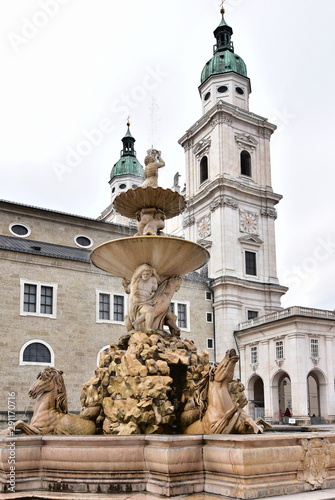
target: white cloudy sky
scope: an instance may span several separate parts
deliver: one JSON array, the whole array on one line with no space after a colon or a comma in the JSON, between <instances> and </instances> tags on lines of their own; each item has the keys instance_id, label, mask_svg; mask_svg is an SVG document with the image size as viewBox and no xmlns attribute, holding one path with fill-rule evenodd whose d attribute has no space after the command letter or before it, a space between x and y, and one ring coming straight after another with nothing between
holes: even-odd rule
<instances>
[{"instance_id":1,"label":"white cloudy sky","mask_svg":"<svg viewBox=\"0 0 335 500\"><path fill-rule=\"evenodd\" d=\"M202 67L212 55L213 31L220 22L220 1L214 0L19 0L0 0L1 69L0 117L1 137L0 146L1 198L67 212L96 217L109 203L109 173L119 154L127 117L129 112L139 160L143 160L146 150L153 141L163 151L166 164L163 185L170 188L174 173L184 170L184 153L177 141L202 113L197 89ZM335 171L333 147L334 141L334 65L335 31L333 27L335 4L329 0L225 0L226 19L234 30L235 51L246 61L253 88L250 104L251 110L268 118L279 126L272 140L273 188L285 196L278 208L277 232L278 272L281 283L292 287L283 301L283 306L296 305L334 309L335 237L333 217ZM104 128L90 154L75 160L64 172L59 172L69 152L78 149L90 133L99 128Z\"/></svg>"}]
</instances>

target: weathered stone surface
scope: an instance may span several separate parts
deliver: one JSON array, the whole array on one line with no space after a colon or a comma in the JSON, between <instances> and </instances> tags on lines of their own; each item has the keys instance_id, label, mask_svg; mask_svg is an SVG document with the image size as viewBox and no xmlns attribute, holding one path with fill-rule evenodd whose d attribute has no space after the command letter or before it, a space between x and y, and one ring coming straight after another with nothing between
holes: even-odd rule
<instances>
[{"instance_id":1,"label":"weathered stone surface","mask_svg":"<svg viewBox=\"0 0 335 500\"><path fill-rule=\"evenodd\" d=\"M318 497L320 487L324 490L335 487L335 432L296 432L274 434L234 436L160 436L156 435L110 436L66 436L23 436L15 439L16 463L15 498L40 498L56 492L59 499L63 494L67 497L91 498L93 493L99 493L101 498L116 498L115 493L123 493L128 497L140 492L147 498L152 494L168 497L179 495L190 496L196 492L227 498L252 499L303 492L309 492L311 500ZM10 447L13 437L0 436L0 498L12 497L8 491L8 476L10 472ZM120 433L132 433L138 428L131 419ZM158 424L152 424L150 430L154 430ZM329 491L327 499L335 495Z\"/></svg>"},{"instance_id":2,"label":"weathered stone surface","mask_svg":"<svg viewBox=\"0 0 335 500\"><path fill-rule=\"evenodd\" d=\"M184 340L177 336L163 335L154 331L141 332L139 331L122 337L118 345L113 344L100 357L100 366L88 383L84 385L82 400L85 407L87 401L98 401L102 406L101 417L103 421L102 430L105 434L127 435L132 434L169 434L181 431L184 425L182 413L187 410L187 423L193 423L199 416L199 410L195 403L197 385L209 370L208 355L203 351L198 354L195 344L190 340Z\"/></svg>"}]
</instances>

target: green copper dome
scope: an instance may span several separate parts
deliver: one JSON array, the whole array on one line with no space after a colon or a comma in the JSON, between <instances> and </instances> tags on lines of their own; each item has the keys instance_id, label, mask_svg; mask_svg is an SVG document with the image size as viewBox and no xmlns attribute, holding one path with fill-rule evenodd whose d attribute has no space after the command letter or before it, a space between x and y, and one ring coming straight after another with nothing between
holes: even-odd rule
<instances>
[{"instance_id":1,"label":"green copper dome","mask_svg":"<svg viewBox=\"0 0 335 500\"><path fill-rule=\"evenodd\" d=\"M202 71L201 76L201 83L207 80L210 76L215 75L222 74L230 72L234 72L243 76L247 78L247 70L246 65L241 57L234 53L228 50L224 52L218 52L207 62Z\"/></svg>"},{"instance_id":2,"label":"green copper dome","mask_svg":"<svg viewBox=\"0 0 335 500\"><path fill-rule=\"evenodd\" d=\"M130 156L126 156L120 158L115 164L112 169L110 179L112 179L117 176L124 175L132 175L144 178L144 173L143 168L139 161L135 158Z\"/></svg>"},{"instance_id":3,"label":"green copper dome","mask_svg":"<svg viewBox=\"0 0 335 500\"><path fill-rule=\"evenodd\" d=\"M221 9L222 19L220 24L213 33L217 41L216 45L214 47L214 56L206 64L203 69L201 75L201 83L205 82L210 76L232 72L234 72L242 76L247 77L247 70L246 65L241 57L236 54L235 55L233 43L231 39L233 32L232 28L228 26L224 18L224 9Z\"/></svg>"},{"instance_id":4,"label":"green copper dome","mask_svg":"<svg viewBox=\"0 0 335 500\"><path fill-rule=\"evenodd\" d=\"M134 150L134 146L135 140L131 133L129 128L130 124L128 122L127 127L128 125L127 131L125 135L122 140L123 144L123 148L120 154L120 159L114 164L110 177L111 181L115 176L131 175L139 177L144 178L144 171L142 166L136 157L136 151Z\"/></svg>"}]
</instances>

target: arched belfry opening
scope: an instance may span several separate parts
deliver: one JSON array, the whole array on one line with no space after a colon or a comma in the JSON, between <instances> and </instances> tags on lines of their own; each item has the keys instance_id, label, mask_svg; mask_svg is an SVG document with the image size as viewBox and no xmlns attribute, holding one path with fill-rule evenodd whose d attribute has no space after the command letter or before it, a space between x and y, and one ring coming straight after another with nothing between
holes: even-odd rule
<instances>
[{"instance_id":1,"label":"arched belfry opening","mask_svg":"<svg viewBox=\"0 0 335 500\"><path fill-rule=\"evenodd\" d=\"M241 175L245 175L246 176L251 177L251 156L249 152L245 150L243 150L240 155L241 171Z\"/></svg>"},{"instance_id":2,"label":"arched belfry opening","mask_svg":"<svg viewBox=\"0 0 335 500\"><path fill-rule=\"evenodd\" d=\"M209 157L205 156L201 159L200 164L200 184L204 182L204 181L208 179L208 158Z\"/></svg>"}]
</instances>

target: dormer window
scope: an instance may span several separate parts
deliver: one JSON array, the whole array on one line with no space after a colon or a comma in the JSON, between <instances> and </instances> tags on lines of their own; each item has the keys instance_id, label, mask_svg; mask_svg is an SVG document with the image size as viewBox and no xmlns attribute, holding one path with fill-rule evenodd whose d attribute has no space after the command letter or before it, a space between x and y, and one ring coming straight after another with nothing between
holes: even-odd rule
<instances>
[{"instance_id":1,"label":"dormer window","mask_svg":"<svg viewBox=\"0 0 335 500\"><path fill-rule=\"evenodd\" d=\"M208 179L208 160L207 156L205 156L201 159L200 164L200 184L204 182L204 181Z\"/></svg>"},{"instance_id":2,"label":"dormer window","mask_svg":"<svg viewBox=\"0 0 335 500\"><path fill-rule=\"evenodd\" d=\"M246 176L251 177L251 156L249 152L244 150L245 151L242 151L240 155L241 167L241 175L245 175Z\"/></svg>"}]
</instances>

